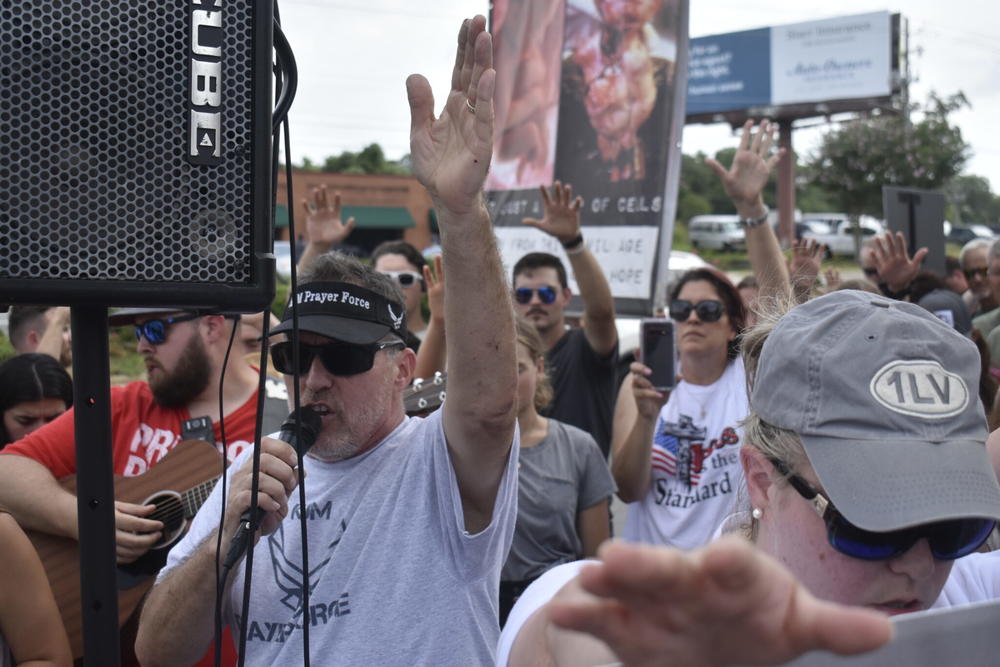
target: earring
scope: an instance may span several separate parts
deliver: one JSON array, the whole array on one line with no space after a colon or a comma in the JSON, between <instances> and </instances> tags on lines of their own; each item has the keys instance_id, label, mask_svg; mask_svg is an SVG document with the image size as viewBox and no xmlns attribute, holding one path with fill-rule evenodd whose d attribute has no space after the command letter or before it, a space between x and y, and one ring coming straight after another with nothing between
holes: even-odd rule
<instances>
[{"instance_id":1,"label":"earring","mask_svg":"<svg viewBox=\"0 0 1000 667\"><path fill-rule=\"evenodd\" d=\"M751 512L753 519L757 520L761 519L763 515L763 511L761 509L757 508L753 508L752 512Z\"/></svg>"}]
</instances>

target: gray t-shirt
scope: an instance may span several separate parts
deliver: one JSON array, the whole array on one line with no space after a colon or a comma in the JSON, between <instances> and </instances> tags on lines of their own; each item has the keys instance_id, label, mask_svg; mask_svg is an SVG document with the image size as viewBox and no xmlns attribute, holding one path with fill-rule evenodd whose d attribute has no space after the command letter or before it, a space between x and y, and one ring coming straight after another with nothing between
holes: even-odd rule
<instances>
[{"instance_id":1,"label":"gray t-shirt","mask_svg":"<svg viewBox=\"0 0 1000 667\"><path fill-rule=\"evenodd\" d=\"M592 436L578 428L550 418L548 435L537 446L520 449L518 480L518 510L513 542L501 576L503 581L520 581L535 578L554 566L582 558L582 545L576 526L576 514L612 496L616 487L603 455Z\"/></svg>"},{"instance_id":2,"label":"gray t-shirt","mask_svg":"<svg viewBox=\"0 0 1000 667\"><path fill-rule=\"evenodd\" d=\"M465 532L462 505L438 410L426 419L408 418L379 445L363 455L331 464L305 457L310 577L310 652L314 664L387 665L492 665L499 632L497 602L500 567L508 550L516 516L517 436L498 493L490 526L473 536ZM297 489L289 503L290 511L277 531L261 539L255 547L247 645L247 665L296 665L302 662L300 509ZM216 528L220 514L220 484L194 519L188 535L171 551L161 579L180 563ZM230 575L234 583L225 601L224 620L237 629L236 616L242 605L245 562ZM233 463L235 471L250 452Z\"/></svg>"}]
</instances>

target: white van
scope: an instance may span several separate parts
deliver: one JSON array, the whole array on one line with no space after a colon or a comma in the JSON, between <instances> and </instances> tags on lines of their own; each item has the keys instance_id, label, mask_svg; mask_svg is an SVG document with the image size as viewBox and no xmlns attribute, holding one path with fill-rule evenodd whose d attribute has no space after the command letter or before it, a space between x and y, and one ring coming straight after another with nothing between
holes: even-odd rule
<instances>
[{"instance_id":1,"label":"white van","mask_svg":"<svg viewBox=\"0 0 1000 667\"><path fill-rule=\"evenodd\" d=\"M737 215L699 215L691 218L688 223L688 233L689 241L694 248L699 248L725 250L742 250L745 246L745 234Z\"/></svg>"}]
</instances>

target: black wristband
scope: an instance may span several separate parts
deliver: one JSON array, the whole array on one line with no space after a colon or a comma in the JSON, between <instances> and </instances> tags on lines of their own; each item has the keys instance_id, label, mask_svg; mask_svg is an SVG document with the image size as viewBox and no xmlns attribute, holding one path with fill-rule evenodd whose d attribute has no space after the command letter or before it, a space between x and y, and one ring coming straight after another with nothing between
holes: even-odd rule
<instances>
[{"instance_id":1,"label":"black wristband","mask_svg":"<svg viewBox=\"0 0 1000 667\"><path fill-rule=\"evenodd\" d=\"M574 238L567 242L561 242L564 249L569 250L573 249L585 242L581 231Z\"/></svg>"},{"instance_id":2,"label":"black wristband","mask_svg":"<svg viewBox=\"0 0 1000 667\"><path fill-rule=\"evenodd\" d=\"M908 285L898 292L894 292L889 288L887 283L880 281L877 286L884 296L896 300L903 300L910 295L910 286Z\"/></svg>"}]
</instances>

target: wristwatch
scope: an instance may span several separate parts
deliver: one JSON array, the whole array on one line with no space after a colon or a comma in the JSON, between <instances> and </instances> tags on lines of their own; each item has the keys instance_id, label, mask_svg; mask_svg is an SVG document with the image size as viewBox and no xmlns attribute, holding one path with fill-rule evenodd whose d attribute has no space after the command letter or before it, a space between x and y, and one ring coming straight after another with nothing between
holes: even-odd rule
<instances>
[{"instance_id":1,"label":"wristwatch","mask_svg":"<svg viewBox=\"0 0 1000 667\"><path fill-rule=\"evenodd\" d=\"M756 227L767 222L770 211L766 205L764 208L764 212L759 218L740 218L739 223L746 228L751 228Z\"/></svg>"}]
</instances>

